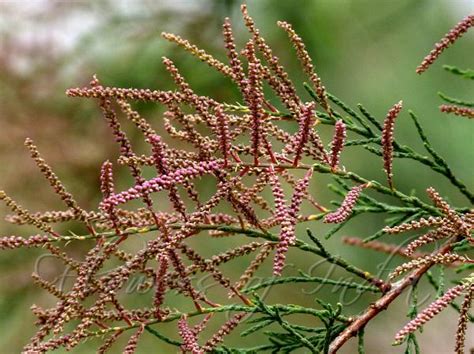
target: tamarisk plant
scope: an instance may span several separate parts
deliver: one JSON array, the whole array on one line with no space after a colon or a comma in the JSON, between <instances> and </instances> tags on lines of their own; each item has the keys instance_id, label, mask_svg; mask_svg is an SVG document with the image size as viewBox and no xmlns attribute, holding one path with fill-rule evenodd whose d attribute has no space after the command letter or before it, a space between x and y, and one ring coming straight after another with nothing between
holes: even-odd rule
<instances>
[{"instance_id":1,"label":"tamarisk plant","mask_svg":"<svg viewBox=\"0 0 474 354\"><path fill-rule=\"evenodd\" d=\"M100 189L103 196L97 210L83 210L44 159L30 138L25 143L39 169L65 204L66 209L32 213L1 191L0 198L13 213L6 218L9 223L35 225L39 234L28 237L8 236L0 238L0 248L43 247L75 271L75 279L69 288L61 288L33 273L33 281L59 299L53 308L32 307L38 330L24 347L26 353L43 353L63 347L68 350L93 337L103 338L97 353L105 353L121 337L129 338L123 353L135 352L142 336L150 334L184 352L290 352L302 348L314 353L335 353L352 337L359 336L359 353L364 352L364 327L411 286L415 294L419 280L426 275L440 296L419 314L414 294L409 315L411 321L394 336L396 344L406 343L408 352L419 351L415 332L449 304L459 312L455 351L462 354L467 324L474 319L469 313L474 291L473 261L468 257L473 247L474 210L470 209L474 195L431 145L415 113L408 112L429 157L397 141L394 134L397 118L404 114L401 101L389 109L384 121L380 121L361 105L354 111L325 89L302 40L287 22L277 24L287 33L310 83L304 85L310 101L300 96L278 57L264 39L243 4L243 19L251 37L241 51L237 50L230 20L225 19L222 35L229 63L224 63L175 34L163 33L164 38L175 43L231 80L240 90L242 102L231 104L196 94L171 58L163 58L163 63L177 87L175 91L106 87L95 75L88 87L68 89L67 96L96 100L121 152L116 163L106 160L100 169ZM393 270L387 279L382 279L328 251L322 241L337 232L352 218L363 213L388 214L392 217L387 227L364 239L344 238L346 244L404 257L407 261ZM378 299L359 314L346 314L342 305L318 301L314 308L291 303L267 304L262 292L270 287L293 283L315 283L377 294ZM451 207L431 185L426 191L432 203L397 189L392 166L393 159L410 159L445 177L467 199L468 207ZM286 276L284 269L289 247L330 263L359 278L359 282L317 277L302 272L297 276ZM340 155L353 146L361 146L369 153L379 156L388 180L379 182L353 172L340 164ZM329 187L344 198L334 208L323 206L307 191L310 180L317 174L331 174L336 184ZM161 104L166 110L162 117L163 127L169 137L182 143L171 146L133 106L135 100ZM121 294L128 281L137 273L147 279L140 287L154 292L147 307L130 308ZM241 245L206 259L189 245L189 240L198 237L204 242L215 242L230 235L241 241ZM449 32L417 69L420 74L451 44L474 24L474 15L470 15ZM229 299L212 298L196 286L193 276L198 273L209 274L229 295ZM149 155L137 154L120 123L122 118L134 124L150 147ZM240 327L240 337L261 332L262 343L255 347L230 347L224 344L225 336ZM429 270L434 266L455 267L460 279L445 293L441 281ZM254 257L239 279L233 281L220 267L245 255ZM421 234L403 248L376 239L388 234L398 234L414 230ZM116 190L114 172L117 164L130 170L135 184L122 191ZM472 104L440 95L443 99L458 106L442 106L441 110L472 118ZM94 244L80 261L66 254L67 243L91 240ZM71 221L82 223L88 232L81 235L61 235L54 224ZM250 283L256 272L269 257L273 264L273 275L255 285ZM195 309L167 307L167 298L175 292L184 296ZM201 177L216 187L214 194L205 200L195 183ZM213 335L204 331L219 312L230 316ZM334 126L333 141L325 143L318 132L321 125ZM160 332L160 323L176 322L176 337L167 337ZM324 237L316 236L317 221L337 224ZM312 316L314 326L305 326L293 322L291 314ZM166 195L172 209L157 207L156 193ZM474 77L470 71L449 66L447 70L470 79ZM303 223L311 224L306 236L296 234L296 226ZM294 135L282 128L280 121L292 122L297 128ZM369 193L393 197L393 204L380 202ZM313 213L303 214L300 207L304 201L314 209ZM132 244L136 247L144 241L144 246L132 253L124 246ZM143 171L155 170L153 178L145 179ZM286 196L283 185L289 185L294 193ZM419 251L427 245L434 245L433 251ZM459 296L465 297L461 305L454 303ZM265 95L264 88L270 88L273 93ZM206 234L217 239L206 241Z\"/></svg>"}]
</instances>

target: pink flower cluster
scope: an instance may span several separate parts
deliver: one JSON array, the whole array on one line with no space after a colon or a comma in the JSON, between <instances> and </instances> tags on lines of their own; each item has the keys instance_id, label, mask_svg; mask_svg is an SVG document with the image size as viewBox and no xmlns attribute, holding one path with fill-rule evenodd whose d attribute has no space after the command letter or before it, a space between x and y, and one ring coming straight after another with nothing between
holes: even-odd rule
<instances>
[{"instance_id":1,"label":"pink flower cluster","mask_svg":"<svg viewBox=\"0 0 474 354\"><path fill-rule=\"evenodd\" d=\"M182 183L187 180L209 173L219 170L221 164L217 161L213 160L214 161L205 161L201 163L193 163L189 166L177 170L164 175L159 176L135 186L127 190L111 196L103 200L100 204L100 209L105 211L117 205L126 203L128 201L141 198L144 193L150 193L157 192L161 190L169 188L174 185Z\"/></svg>"},{"instance_id":2,"label":"pink flower cluster","mask_svg":"<svg viewBox=\"0 0 474 354\"><path fill-rule=\"evenodd\" d=\"M335 211L326 215L324 219L324 223L340 223L346 220L350 215L357 202L362 190L370 186L369 184L363 184L352 188L347 194L340 207Z\"/></svg>"},{"instance_id":3,"label":"pink flower cluster","mask_svg":"<svg viewBox=\"0 0 474 354\"><path fill-rule=\"evenodd\" d=\"M302 179L298 181L294 189L294 193L290 205L287 207L283 191L277 175L273 167L269 168L270 174L270 185L271 185L275 201L275 220L281 225L281 229L279 237L279 241L274 260L273 271L274 275L280 275L285 264L286 254L290 245L294 245L296 241L295 229L301 203L306 195L310 179L312 175L312 170L309 170Z\"/></svg>"},{"instance_id":4,"label":"pink flower cluster","mask_svg":"<svg viewBox=\"0 0 474 354\"><path fill-rule=\"evenodd\" d=\"M198 343L197 344L197 339L195 334L191 328L187 325L186 317L182 317L178 322L179 333L184 342L182 346L183 351L188 351L194 354L203 354L204 352L200 347Z\"/></svg>"}]
</instances>

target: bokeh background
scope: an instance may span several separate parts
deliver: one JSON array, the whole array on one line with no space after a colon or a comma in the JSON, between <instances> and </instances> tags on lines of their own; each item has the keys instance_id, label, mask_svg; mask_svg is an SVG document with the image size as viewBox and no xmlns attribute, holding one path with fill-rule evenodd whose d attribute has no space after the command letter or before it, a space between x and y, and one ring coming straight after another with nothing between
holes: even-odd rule
<instances>
[{"instance_id":1,"label":"bokeh background","mask_svg":"<svg viewBox=\"0 0 474 354\"><path fill-rule=\"evenodd\" d=\"M95 72L106 85L159 89L173 87L161 63L161 57L165 55L173 58L196 92L210 95L227 103L240 99L229 82L186 53L159 37L162 31L176 32L221 59L225 59L221 33L222 19L228 15L233 21L238 43L243 44L248 35L240 20L239 1L226 0L94 1L1 1L0 6L0 187L33 212L63 207L30 160L22 142L27 137L33 138L48 161L84 207L94 209L99 201L98 176L101 162L117 155L117 148L94 102L65 97L65 89L86 84ZM449 162L456 175L473 188L473 155L472 122L438 113L438 91L467 100L474 100L474 84L443 71L442 64L453 64L462 68L473 67L474 30L469 33L444 54L428 72L421 76L416 75L414 69L436 41L461 18L474 11L473 1L453 0L297 0L247 0L250 11L268 42L279 56L304 96L302 84L305 80L285 33L275 25L277 20L287 20L303 38L327 89L353 107L360 102L380 119L395 102L403 98L405 107L417 112L435 147ZM64 269L57 263L39 258L45 252L16 250L0 253L0 353L18 353L34 332L33 317L28 307L33 303L52 304L54 299L31 284L30 275L40 261L43 273L54 277ZM398 188L407 193L413 191L423 198L425 188L432 184L456 206L469 206L467 201L441 177L422 167L408 161L396 161L395 180ZM383 215L369 215L351 223L327 242L330 249L348 258L356 264L376 272L386 257L368 251L358 251L340 243L340 235L365 236L372 234L384 225ZM366 331L367 353L403 353L403 347L390 347L393 335L406 321L407 299L405 295L385 313L370 323ZM419 338L422 351L428 353L449 353L453 349L456 315L449 309L429 324ZM383 177L381 161L357 149L345 153L342 160L347 167L373 179ZM315 294L304 294L312 287L296 286L275 288L268 295L270 301L290 301L316 307ZM406 111L397 122L396 135L401 141L422 150ZM177 351L145 333L138 353L169 353ZM324 203L339 198L325 189L327 179L321 178L312 185L311 192ZM160 126L160 109L148 105L140 108L155 126ZM35 230L14 227L1 222L0 235L26 234ZM341 299L340 291L329 289L316 294L334 304ZM87 249L87 245L72 244L68 252L80 258ZM295 267L308 269L317 259L295 258ZM88 353L98 346L96 340L72 350L76 353ZM371 300L354 302L348 310L356 313ZM140 133L132 130L130 134L139 150L142 145ZM235 263L228 271L236 277L245 264ZM319 235L328 229L318 222L310 227ZM247 346L264 339L257 335L244 340ZM341 353L353 353L356 345L353 340ZM174 334L174 325L161 326L163 333ZM467 346L474 347L473 331L470 327ZM324 275L328 268L318 267L312 274ZM202 251L211 255L214 246L205 245ZM229 342L235 345L240 340L234 335ZM118 183L125 187L130 180L124 178ZM394 260L385 267L392 267L401 260ZM435 293L426 287L431 300ZM228 240L227 246L241 242ZM331 133L323 130L326 141Z\"/></svg>"}]
</instances>

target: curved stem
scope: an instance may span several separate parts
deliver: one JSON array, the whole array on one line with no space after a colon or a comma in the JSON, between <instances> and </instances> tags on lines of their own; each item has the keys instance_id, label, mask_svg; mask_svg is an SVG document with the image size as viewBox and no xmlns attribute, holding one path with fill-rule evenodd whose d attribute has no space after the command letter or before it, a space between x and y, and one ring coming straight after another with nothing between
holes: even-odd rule
<instances>
[{"instance_id":1,"label":"curved stem","mask_svg":"<svg viewBox=\"0 0 474 354\"><path fill-rule=\"evenodd\" d=\"M378 300L367 308L363 314L359 316L332 341L329 350L329 354L334 354L351 338L357 335L367 324L370 321L389 306L405 289L414 284L434 265L434 261L416 270L398 282L394 284L390 290ZM453 238L447 242L444 246L433 254L444 254L449 252L455 239Z\"/></svg>"}]
</instances>

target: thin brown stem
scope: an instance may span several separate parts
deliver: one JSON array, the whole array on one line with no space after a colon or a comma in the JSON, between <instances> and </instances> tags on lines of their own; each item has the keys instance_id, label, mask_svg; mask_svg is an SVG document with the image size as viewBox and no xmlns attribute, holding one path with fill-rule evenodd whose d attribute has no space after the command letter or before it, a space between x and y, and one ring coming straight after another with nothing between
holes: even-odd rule
<instances>
[{"instance_id":1,"label":"thin brown stem","mask_svg":"<svg viewBox=\"0 0 474 354\"><path fill-rule=\"evenodd\" d=\"M405 289L414 284L429 270L434 263L430 263L416 270L393 285L390 291L389 291L378 300L370 305L363 314L355 318L355 320L338 335L332 342L329 349L329 354L334 354L351 338L357 335L370 321L384 310L386 310L390 304L402 294ZM442 247L437 251L432 254L444 254L449 252L455 239L451 239Z\"/></svg>"}]
</instances>

